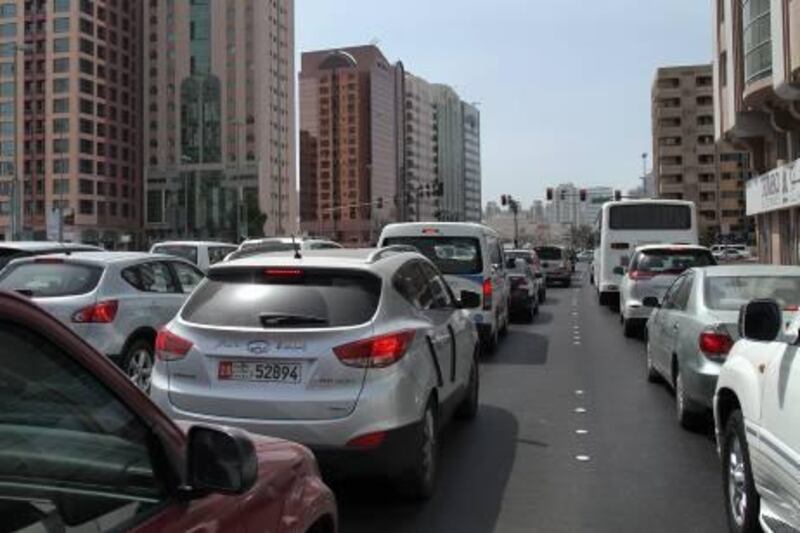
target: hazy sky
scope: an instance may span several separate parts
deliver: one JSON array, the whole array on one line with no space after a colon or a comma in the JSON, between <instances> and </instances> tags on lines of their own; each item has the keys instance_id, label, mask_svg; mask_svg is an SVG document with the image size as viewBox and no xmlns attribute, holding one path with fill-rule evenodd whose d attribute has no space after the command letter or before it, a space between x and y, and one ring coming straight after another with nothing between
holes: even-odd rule
<instances>
[{"instance_id":1,"label":"hazy sky","mask_svg":"<svg viewBox=\"0 0 800 533\"><path fill-rule=\"evenodd\" d=\"M641 152L651 152L650 115L650 86L657 66L711 62L712 51L710 0L296 0L297 50L301 51L376 42L390 61L402 60L406 69L433 82L446 83L456 88L463 100L480 102L482 115L483 201L495 199L502 193L512 193L527 206L533 199L543 197L545 187L570 180L580 186L609 185L627 190L637 185L641 170Z\"/></svg>"}]
</instances>

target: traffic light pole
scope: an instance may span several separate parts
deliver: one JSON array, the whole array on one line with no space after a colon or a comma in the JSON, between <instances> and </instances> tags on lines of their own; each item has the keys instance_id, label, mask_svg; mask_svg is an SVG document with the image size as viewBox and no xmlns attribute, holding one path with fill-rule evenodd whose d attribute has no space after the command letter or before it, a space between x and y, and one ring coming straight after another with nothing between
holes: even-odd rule
<instances>
[{"instance_id":1,"label":"traffic light pole","mask_svg":"<svg viewBox=\"0 0 800 533\"><path fill-rule=\"evenodd\" d=\"M514 227L514 248L517 249L519 248L519 229L518 222L519 206L520 206L519 202L510 195L501 195L501 204L504 206L508 206L513 215Z\"/></svg>"}]
</instances>

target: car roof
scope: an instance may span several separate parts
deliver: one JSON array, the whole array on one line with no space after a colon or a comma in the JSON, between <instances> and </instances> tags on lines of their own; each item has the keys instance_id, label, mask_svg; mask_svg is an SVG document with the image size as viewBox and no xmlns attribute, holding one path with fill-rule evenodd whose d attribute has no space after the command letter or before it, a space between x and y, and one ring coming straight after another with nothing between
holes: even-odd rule
<instances>
[{"instance_id":1,"label":"car roof","mask_svg":"<svg viewBox=\"0 0 800 533\"><path fill-rule=\"evenodd\" d=\"M644 251L664 249L677 250L703 250L708 251L708 248L700 245L672 244L649 244L636 247L635 251Z\"/></svg>"},{"instance_id":2,"label":"car roof","mask_svg":"<svg viewBox=\"0 0 800 533\"><path fill-rule=\"evenodd\" d=\"M380 248L342 248L338 249L312 250L301 251L301 259L294 259L294 251L275 252L244 257L212 265L209 271L224 269L230 267L249 267L294 266L336 268L365 268L369 269L374 266L393 264L394 258L403 258L403 262L410 257L425 258L422 254L408 250L393 251L378 261L369 261Z\"/></svg>"},{"instance_id":3,"label":"car roof","mask_svg":"<svg viewBox=\"0 0 800 533\"><path fill-rule=\"evenodd\" d=\"M405 222L403 223L395 223L386 225L381 234L382 237L418 235L424 229L439 229L446 232L443 236L457 236L459 230L466 235L486 234L498 236L498 233L490 227L479 223L471 222Z\"/></svg>"},{"instance_id":4,"label":"car roof","mask_svg":"<svg viewBox=\"0 0 800 533\"><path fill-rule=\"evenodd\" d=\"M81 248L90 249L101 250L103 249L92 245L77 243L62 243L54 241L9 241L7 242L0 242L0 249L13 249L23 251L30 251L32 252L62 248L67 249Z\"/></svg>"},{"instance_id":5,"label":"car roof","mask_svg":"<svg viewBox=\"0 0 800 533\"><path fill-rule=\"evenodd\" d=\"M216 241L164 241L160 242L157 242L152 245L151 249L156 246L216 246L237 247L238 245L232 243Z\"/></svg>"},{"instance_id":6,"label":"car roof","mask_svg":"<svg viewBox=\"0 0 800 533\"><path fill-rule=\"evenodd\" d=\"M707 277L757 276L800 276L800 266L771 265L759 264L749 264L745 265L723 265L704 267L698 267L693 270L701 271Z\"/></svg>"},{"instance_id":7,"label":"car roof","mask_svg":"<svg viewBox=\"0 0 800 533\"><path fill-rule=\"evenodd\" d=\"M84 263L101 264L107 264L145 260L168 260L170 261L181 260L180 258L166 254L155 254L144 252L111 251L59 253L48 255L49 258L57 258L73 260L77 259ZM14 261L17 263L35 262L38 258L22 258ZM188 264L192 264L187 261L183 261Z\"/></svg>"}]
</instances>

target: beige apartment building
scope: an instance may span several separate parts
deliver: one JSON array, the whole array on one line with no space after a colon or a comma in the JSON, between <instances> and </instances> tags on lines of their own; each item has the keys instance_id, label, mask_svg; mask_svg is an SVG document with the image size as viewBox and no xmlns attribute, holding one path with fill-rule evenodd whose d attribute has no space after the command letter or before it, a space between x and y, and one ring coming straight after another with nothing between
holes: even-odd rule
<instances>
[{"instance_id":1,"label":"beige apartment building","mask_svg":"<svg viewBox=\"0 0 800 533\"><path fill-rule=\"evenodd\" d=\"M800 265L800 0L715 0L713 4L715 117L715 135L748 150L751 156L754 177L746 183L746 213L755 220L759 257L764 262Z\"/></svg>"},{"instance_id":2,"label":"beige apartment building","mask_svg":"<svg viewBox=\"0 0 800 533\"><path fill-rule=\"evenodd\" d=\"M303 53L299 84L300 104L300 188L303 201L301 207L301 223L303 231L332 238L349 246L368 245L376 240L384 224L398 220L398 191L403 163L403 84L404 74L402 63L391 64L375 45Z\"/></svg>"},{"instance_id":3,"label":"beige apartment building","mask_svg":"<svg viewBox=\"0 0 800 533\"><path fill-rule=\"evenodd\" d=\"M144 107L145 225L149 240L181 237L222 239L234 242L246 236L290 234L297 231L298 211L295 152L294 0L150 0L144 4L144 62L143 79Z\"/></svg>"},{"instance_id":4,"label":"beige apartment building","mask_svg":"<svg viewBox=\"0 0 800 533\"><path fill-rule=\"evenodd\" d=\"M441 192L438 179L439 165L438 158L439 154L437 124L437 111L434 85L415 75L406 72L405 77L405 184L405 202L408 207L405 220L424 221L437 220L440 206Z\"/></svg>"},{"instance_id":5,"label":"beige apartment building","mask_svg":"<svg viewBox=\"0 0 800 533\"><path fill-rule=\"evenodd\" d=\"M711 65L691 65L658 68L652 90L652 129L654 172L657 194L660 198L690 200L696 203L701 240L709 242L728 241L742 242L748 239L748 224L745 216L744 185L749 166L748 154L724 142L716 142L714 134L714 95L712 69Z\"/></svg>"},{"instance_id":6,"label":"beige apartment building","mask_svg":"<svg viewBox=\"0 0 800 533\"><path fill-rule=\"evenodd\" d=\"M20 0L0 3L0 235L5 239L59 239L102 244L110 248L130 246L136 241L141 223L141 35L142 3L107 0L80 2L76 0Z\"/></svg>"}]
</instances>

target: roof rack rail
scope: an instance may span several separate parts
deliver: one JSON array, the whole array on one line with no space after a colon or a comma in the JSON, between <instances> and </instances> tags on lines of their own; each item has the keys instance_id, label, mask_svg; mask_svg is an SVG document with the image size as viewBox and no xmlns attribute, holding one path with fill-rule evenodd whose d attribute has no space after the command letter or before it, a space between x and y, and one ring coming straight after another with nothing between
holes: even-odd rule
<instances>
[{"instance_id":1,"label":"roof rack rail","mask_svg":"<svg viewBox=\"0 0 800 533\"><path fill-rule=\"evenodd\" d=\"M367 259L367 263L374 263L384 258L387 254L406 253L410 252L419 253L419 249L411 245L389 245L376 250L369 255Z\"/></svg>"}]
</instances>

